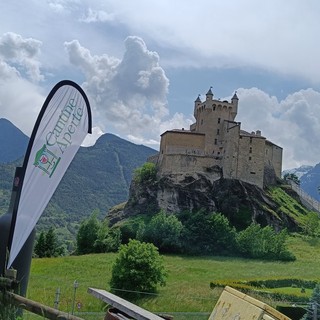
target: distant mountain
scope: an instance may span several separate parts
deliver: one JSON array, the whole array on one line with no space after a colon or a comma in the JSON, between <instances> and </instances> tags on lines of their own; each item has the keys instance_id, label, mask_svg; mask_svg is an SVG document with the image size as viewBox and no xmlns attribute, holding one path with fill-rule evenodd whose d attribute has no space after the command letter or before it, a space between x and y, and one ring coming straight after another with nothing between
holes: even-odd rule
<instances>
[{"instance_id":1,"label":"distant mountain","mask_svg":"<svg viewBox=\"0 0 320 320\"><path fill-rule=\"evenodd\" d=\"M282 173L282 175L289 174L295 174L299 179L304 175L308 173L312 168L313 170L313 166L307 165L305 165L299 166L301 167L285 170Z\"/></svg>"},{"instance_id":2,"label":"distant mountain","mask_svg":"<svg viewBox=\"0 0 320 320\"><path fill-rule=\"evenodd\" d=\"M291 173L296 175L299 179L300 181L300 185L301 189L309 195L316 200L320 201L320 163L314 166L304 165L303 165L297 168L290 169L288 170L284 170L281 175L285 175L287 173L291 174Z\"/></svg>"},{"instance_id":3,"label":"distant mountain","mask_svg":"<svg viewBox=\"0 0 320 320\"><path fill-rule=\"evenodd\" d=\"M40 219L37 226L38 230L48 229L50 227L54 227L60 239L74 240L74 236L81 221L89 216L96 208L101 212L101 218L105 217L108 209L115 205L127 200L129 188L132 176L135 169L145 163L148 157L156 153L156 151L148 147L141 145L137 145L111 134L104 134L99 138L94 146L88 147L81 147L75 157L59 185L43 215ZM22 165L22 157L20 160L9 164L0 164L0 214L6 212L8 207L15 167Z\"/></svg>"},{"instance_id":4,"label":"distant mountain","mask_svg":"<svg viewBox=\"0 0 320 320\"><path fill-rule=\"evenodd\" d=\"M315 166L311 168L308 172L301 176L300 181L300 185L303 190L312 197L317 200L320 201L320 163L319 163Z\"/></svg>"},{"instance_id":5,"label":"distant mountain","mask_svg":"<svg viewBox=\"0 0 320 320\"><path fill-rule=\"evenodd\" d=\"M25 153L29 139L26 135L9 121L1 117L0 122L0 163L8 163L16 160L22 157Z\"/></svg>"}]
</instances>

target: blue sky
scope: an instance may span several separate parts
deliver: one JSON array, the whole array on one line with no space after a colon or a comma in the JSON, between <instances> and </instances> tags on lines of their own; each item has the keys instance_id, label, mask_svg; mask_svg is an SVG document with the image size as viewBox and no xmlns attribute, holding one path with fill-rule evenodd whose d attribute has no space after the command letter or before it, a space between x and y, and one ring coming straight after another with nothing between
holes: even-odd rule
<instances>
[{"instance_id":1,"label":"blue sky","mask_svg":"<svg viewBox=\"0 0 320 320\"><path fill-rule=\"evenodd\" d=\"M85 143L91 144L99 134L109 132L138 144L144 144L157 149L161 133L170 129L188 127L193 121L193 103L198 94L204 95L211 85L216 98L229 99L236 90L240 100L237 121L241 121L243 129L249 131L261 130L263 135L284 148L283 169L289 169L304 164L315 164L320 162L320 88L320 45L318 39L320 2L316 0L302 1L269 0L264 2L251 0L227 1L206 0L192 1L146 0L122 1L112 0L96 1L60 0L36 1L1 1L0 8L0 118L7 118L29 136L43 102L54 84L63 79L70 79L80 84L86 92L92 105L94 133Z\"/></svg>"}]
</instances>

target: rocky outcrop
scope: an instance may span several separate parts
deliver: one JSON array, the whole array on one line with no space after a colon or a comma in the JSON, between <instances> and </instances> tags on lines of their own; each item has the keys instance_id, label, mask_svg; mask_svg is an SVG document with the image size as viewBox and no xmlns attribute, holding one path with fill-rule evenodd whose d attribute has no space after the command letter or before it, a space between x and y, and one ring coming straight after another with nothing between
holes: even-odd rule
<instances>
[{"instance_id":1,"label":"rocky outcrop","mask_svg":"<svg viewBox=\"0 0 320 320\"><path fill-rule=\"evenodd\" d=\"M254 185L237 180L223 178L217 174L212 174L212 171L207 173L179 174L170 174L164 175L157 181L138 184L133 181L130 187L129 200L121 210L115 210L109 213L108 217L113 224L120 218L124 218L140 214L153 214L158 212L162 209L169 213L173 214L185 211L194 212L200 210L204 210L208 212L219 212L227 216L231 224L239 230L243 229L253 222L257 222L262 226L271 225L276 230L280 230L286 227L290 230L297 230L298 228L295 221L280 210L278 206L265 191Z\"/></svg>"}]
</instances>

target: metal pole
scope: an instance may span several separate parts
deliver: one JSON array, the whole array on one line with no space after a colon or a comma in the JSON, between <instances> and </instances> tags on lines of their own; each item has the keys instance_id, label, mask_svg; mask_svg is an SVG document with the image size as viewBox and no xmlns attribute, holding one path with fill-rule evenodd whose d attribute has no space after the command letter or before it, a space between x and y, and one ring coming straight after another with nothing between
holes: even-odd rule
<instances>
[{"instance_id":1,"label":"metal pole","mask_svg":"<svg viewBox=\"0 0 320 320\"><path fill-rule=\"evenodd\" d=\"M74 287L73 303L72 306L72 316L74 313L75 301L76 295L76 291L79 285L79 284L76 279L74 282L73 288Z\"/></svg>"},{"instance_id":2,"label":"metal pole","mask_svg":"<svg viewBox=\"0 0 320 320\"><path fill-rule=\"evenodd\" d=\"M55 310L56 309L58 309L60 298L60 288L57 288L56 293L54 305Z\"/></svg>"}]
</instances>

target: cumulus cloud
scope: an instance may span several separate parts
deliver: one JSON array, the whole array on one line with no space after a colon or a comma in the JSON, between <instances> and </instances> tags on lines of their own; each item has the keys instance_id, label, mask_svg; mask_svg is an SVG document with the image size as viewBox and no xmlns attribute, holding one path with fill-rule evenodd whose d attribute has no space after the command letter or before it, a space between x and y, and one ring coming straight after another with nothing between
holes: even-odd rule
<instances>
[{"instance_id":1,"label":"cumulus cloud","mask_svg":"<svg viewBox=\"0 0 320 320\"><path fill-rule=\"evenodd\" d=\"M107 13L106 11L100 10L94 10L90 8L89 8L86 14L81 19L80 17L80 21L87 23L104 22L106 22L113 21L115 17L114 18L114 14Z\"/></svg>"},{"instance_id":2,"label":"cumulus cloud","mask_svg":"<svg viewBox=\"0 0 320 320\"><path fill-rule=\"evenodd\" d=\"M24 71L25 71L31 80L36 81L42 80L43 78L40 71L40 62L36 59L40 52L40 48L42 44L40 41L30 38L25 39L20 35L16 34L12 32L8 32L3 35L0 39L0 57L3 61L7 61L17 65L19 69L19 66Z\"/></svg>"},{"instance_id":3,"label":"cumulus cloud","mask_svg":"<svg viewBox=\"0 0 320 320\"><path fill-rule=\"evenodd\" d=\"M36 85L18 76L13 73L10 78L4 79L0 77L0 107L1 113L0 117L10 120L10 121L27 135L30 136L31 132L41 108L46 97L41 93L41 89Z\"/></svg>"},{"instance_id":4,"label":"cumulus cloud","mask_svg":"<svg viewBox=\"0 0 320 320\"><path fill-rule=\"evenodd\" d=\"M40 109L44 101L44 97L41 93L41 88L33 81L41 79L40 70L36 58L39 52L40 41L32 39L24 39L19 35L12 33L8 33L0 37L0 106L1 114L0 116L9 120L26 134L30 135L34 124ZM26 78L24 74L20 72L19 67L25 67L29 76Z\"/></svg>"},{"instance_id":5,"label":"cumulus cloud","mask_svg":"<svg viewBox=\"0 0 320 320\"><path fill-rule=\"evenodd\" d=\"M317 147L320 143L320 116L319 112L320 108L320 92L310 89L299 91L287 96L284 100L279 101L275 98L256 88L249 89L238 89L239 103L239 107L237 120L242 122L242 128L248 131L262 130L262 135L284 149L283 157L285 169L299 166L302 164L308 164L313 165L319 162L320 158L320 151Z\"/></svg>"},{"instance_id":6,"label":"cumulus cloud","mask_svg":"<svg viewBox=\"0 0 320 320\"><path fill-rule=\"evenodd\" d=\"M105 131L111 127L131 141L150 145L159 143L160 135L165 126L169 129L173 127L187 125L188 121L181 115L175 115L169 120L169 112L167 104L167 98L169 81L159 62L159 55L155 52L148 50L142 38L130 36L125 41L125 51L122 59L111 57L105 54L100 56L94 55L86 48L82 47L78 41L65 42L65 46L71 62L82 70L86 78L84 86L95 111L95 121Z\"/></svg>"}]
</instances>

